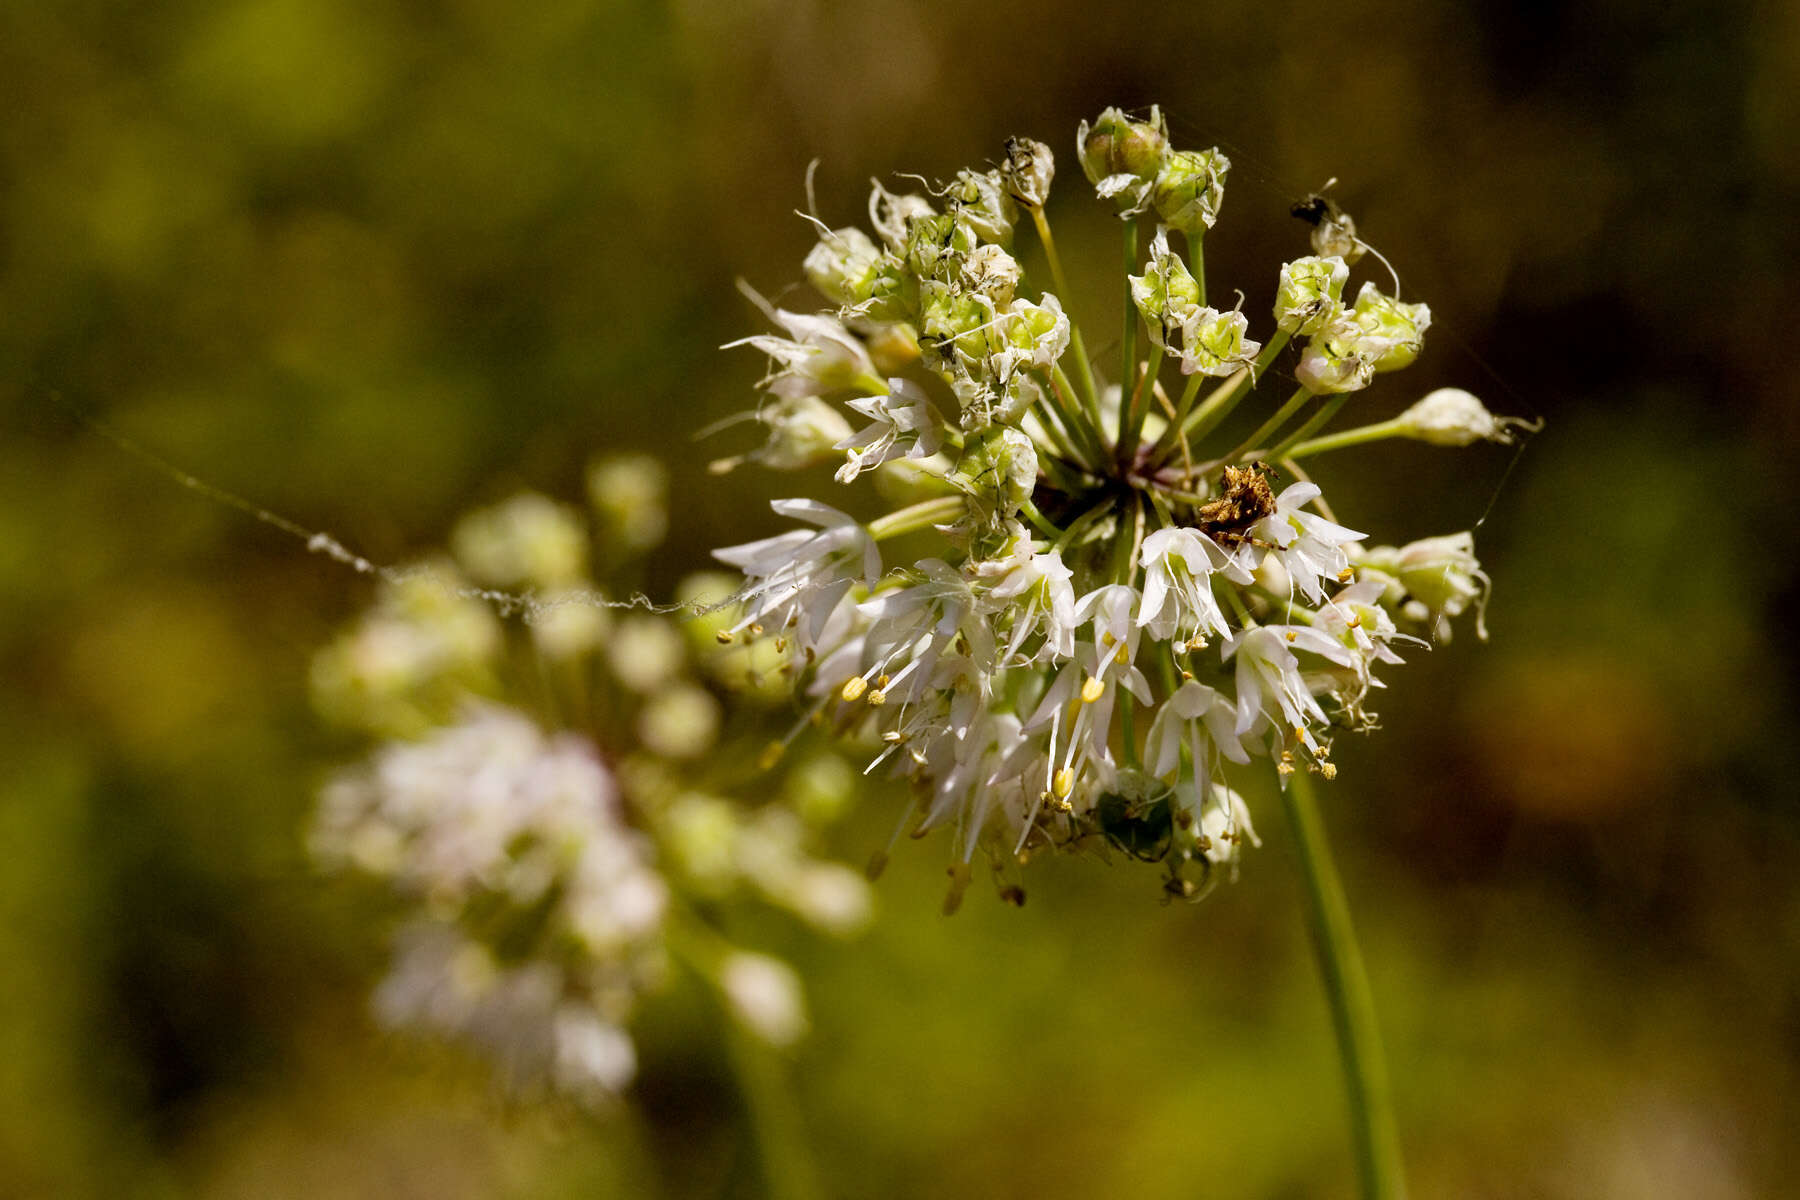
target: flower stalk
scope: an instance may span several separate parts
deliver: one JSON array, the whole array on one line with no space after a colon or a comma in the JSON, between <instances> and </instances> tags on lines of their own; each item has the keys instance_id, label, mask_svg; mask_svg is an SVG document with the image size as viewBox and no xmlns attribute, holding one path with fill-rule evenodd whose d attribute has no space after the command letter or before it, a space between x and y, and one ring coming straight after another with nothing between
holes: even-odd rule
<instances>
[{"instance_id":1,"label":"flower stalk","mask_svg":"<svg viewBox=\"0 0 1800 1200\"><path fill-rule=\"evenodd\" d=\"M1332 859L1313 783L1305 773L1297 772L1282 781L1283 806L1293 835L1307 903L1307 916L1330 1009L1346 1087L1361 1196L1366 1200L1402 1200L1406 1196L1401 1150L1371 988L1357 942L1344 890Z\"/></svg>"}]
</instances>

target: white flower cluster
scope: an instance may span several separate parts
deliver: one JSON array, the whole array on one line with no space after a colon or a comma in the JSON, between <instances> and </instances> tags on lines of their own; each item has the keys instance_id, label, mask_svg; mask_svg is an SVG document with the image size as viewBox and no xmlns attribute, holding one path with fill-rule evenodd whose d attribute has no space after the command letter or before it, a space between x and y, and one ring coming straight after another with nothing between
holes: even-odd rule
<instances>
[{"instance_id":1,"label":"white flower cluster","mask_svg":"<svg viewBox=\"0 0 1800 1200\"><path fill-rule=\"evenodd\" d=\"M638 992L659 968L668 887L650 864L649 843L625 824L615 783L588 743L571 735L548 738L525 716L504 708L474 708L464 721L416 742L382 746L368 769L340 775L323 793L313 836L313 851L323 863L351 865L390 881L422 909L403 936L393 972L378 993L377 1010L391 1024L420 1026L473 1039L519 1080L548 1079L578 1096L604 1097L630 1080L636 1059L623 1026ZM535 952L539 946L563 947L554 955Z\"/></svg>"},{"instance_id":2,"label":"white flower cluster","mask_svg":"<svg viewBox=\"0 0 1800 1200\"><path fill-rule=\"evenodd\" d=\"M1407 436L1447 444L1506 434L1506 426L1463 392L1402 420L1322 435L1349 394L1417 358L1431 314L1365 282L1351 305L1342 300L1352 262L1366 247L1341 215L1318 246L1340 252L1302 256L1282 267L1268 343L1249 340L1247 317L1207 306L1199 244L1217 219L1229 163L1222 153L1173 150L1159 112L1139 121L1111 108L1077 136L1082 169L1136 235L1139 220L1156 220L1142 274L1127 277L1128 318L1118 385L1106 386L1083 347L1043 208L1055 165L1048 146L1012 138L1001 168L966 172L933 194L895 195L877 183L869 205L875 238L853 227L829 231L806 257L806 277L831 304L823 313L771 313L787 334L747 340L769 355L764 448L744 456L784 468L840 460L839 483L873 472L918 499L869 521L815 498L777 501L774 510L804 526L716 554L742 573L741 608L719 639L778 651L819 724L878 743L873 761L915 781L915 831L950 825L957 837L955 904L978 846L999 866L1043 848L1101 841L1165 866L1169 892L1191 897L1256 834L1231 772L1257 758L1329 775L1333 731L1372 727L1364 700L1398 650L1484 598L1487 584L1464 533L1396 549L1362 550L1364 534L1337 522L1298 460L1377 437ZM1012 233L1028 213L1062 295L1025 299ZM1235 409L1254 410L1262 383L1285 372L1300 387L1216 451L1205 448ZM1295 335L1307 339L1284 371L1279 355ZM1167 391L1161 369L1171 357L1179 370ZM1171 231L1187 238L1186 259L1170 244Z\"/></svg>"},{"instance_id":3,"label":"white flower cluster","mask_svg":"<svg viewBox=\"0 0 1800 1200\"><path fill-rule=\"evenodd\" d=\"M367 615L317 657L312 680L321 711L382 739L366 765L345 770L323 789L310 842L319 863L384 880L403 910L391 971L374 996L382 1021L463 1041L485 1053L513 1085L549 1087L590 1104L607 1100L634 1077L637 1056L627 1025L639 1001L678 964L699 974L745 1027L778 1044L798 1038L808 1024L796 976L784 963L735 947L704 916L747 897L786 909L822 932L851 934L869 918L870 894L862 875L813 855L817 829L841 811L852 773L830 756L794 764L776 789L728 766L756 758L758 739L734 754L723 744L721 694L739 682L742 655L674 616L642 611L616 615L589 574L590 532L577 511L529 493L467 516L451 538L456 563L434 562L399 574ZM588 487L610 562L656 545L666 527L665 476L655 461L630 456L595 463ZM483 588L522 589L523 629L498 619ZM728 798L734 785L752 782L771 803L754 808Z\"/></svg>"}]
</instances>

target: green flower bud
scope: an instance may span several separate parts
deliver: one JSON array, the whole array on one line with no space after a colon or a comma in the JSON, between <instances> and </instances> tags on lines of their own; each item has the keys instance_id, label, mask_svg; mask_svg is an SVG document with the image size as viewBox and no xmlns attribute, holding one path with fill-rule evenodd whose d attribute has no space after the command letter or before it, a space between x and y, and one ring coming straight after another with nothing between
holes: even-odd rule
<instances>
[{"instance_id":1,"label":"green flower bud","mask_svg":"<svg viewBox=\"0 0 1800 1200\"><path fill-rule=\"evenodd\" d=\"M884 255L871 239L858 228L849 227L834 231L822 238L804 260L803 269L810 284L834 304L844 307L859 305L870 299L883 263Z\"/></svg>"},{"instance_id":2,"label":"green flower bud","mask_svg":"<svg viewBox=\"0 0 1800 1200\"><path fill-rule=\"evenodd\" d=\"M947 213L966 225L980 241L1006 246L1010 245L1017 216L1017 208L1011 196L1006 192L999 170L980 173L966 169L959 171L955 181L944 195Z\"/></svg>"},{"instance_id":3,"label":"green flower bud","mask_svg":"<svg viewBox=\"0 0 1800 1200\"><path fill-rule=\"evenodd\" d=\"M1308 256L1283 264L1273 313L1279 329L1290 334L1313 334L1323 328L1337 313L1343 288L1348 277L1348 268L1341 258Z\"/></svg>"},{"instance_id":4,"label":"green flower bud","mask_svg":"<svg viewBox=\"0 0 1800 1200\"><path fill-rule=\"evenodd\" d=\"M1144 211L1157 177L1170 151L1166 127L1158 108L1153 105L1149 121L1133 121L1117 108L1106 108L1092 128L1083 120L1077 130L1077 151L1086 177L1095 185L1099 198L1112 200L1125 217Z\"/></svg>"},{"instance_id":5,"label":"green flower bud","mask_svg":"<svg viewBox=\"0 0 1800 1200\"><path fill-rule=\"evenodd\" d=\"M587 486L590 503L599 520L601 531L606 540L632 551L642 551L658 545L666 533L668 475L662 464L648 455L622 454L596 460L588 469Z\"/></svg>"},{"instance_id":6,"label":"green flower bud","mask_svg":"<svg viewBox=\"0 0 1800 1200\"><path fill-rule=\"evenodd\" d=\"M972 227L950 214L933 214L917 217L911 222L905 248L905 263L921 281L931 279L953 281L960 271L963 262L978 244Z\"/></svg>"},{"instance_id":7,"label":"green flower bud","mask_svg":"<svg viewBox=\"0 0 1800 1200\"><path fill-rule=\"evenodd\" d=\"M1370 282L1365 282L1360 290L1351 315L1366 336L1363 353L1370 357L1375 372L1385 372L1400 369L1411 364L1422 350L1423 336L1431 321L1430 310L1425 303L1407 304L1385 295Z\"/></svg>"},{"instance_id":8,"label":"green flower bud","mask_svg":"<svg viewBox=\"0 0 1800 1200\"><path fill-rule=\"evenodd\" d=\"M1310 391L1321 394L1349 392L1368 388L1375 372L1375 359L1385 346L1377 343L1372 354L1363 329L1349 315L1341 315L1311 337L1295 370L1296 379Z\"/></svg>"},{"instance_id":9,"label":"green flower bud","mask_svg":"<svg viewBox=\"0 0 1800 1200\"><path fill-rule=\"evenodd\" d=\"M1227 157L1215 148L1207 151L1182 151L1171 154L1164 162L1152 189L1152 204L1164 225L1190 234L1202 233L1215 223L1222 200L1224 179L1230 165Z\"/></svg>"},{"instance_id":10,"label":"green flower bud","mask_svg":"<svg viewBox=\"0 0 1800 1200\"><path fill-rule=\"evenodd\" d=\"M1198 285L1181 259L1170 251L1165 231L1159 230L1152 242L1144 276L1128 276L1128 285L1134 302L1148 329L1152 343L1165 351L1173 351L1172 338L1199 308L1200 295Z\"/></svg>"},{"instance_id":11,"label":"green flower bud","mask_svg":"<svg viewBox=\"0 0 1800 1200\"><path fill-rule=\"evenodd\" d=\"M1005 142L1006 160L1000 168L1001 181L1007 192L1015 201L1028 209L1040 209L1045 204L1054 175L1054 157L1049 145L1027 138L1010 138Z\"/></svg>"},{"instance_id":12,"label":"green flower bud","mask_svg":"<svg viewBox=\"0 0 1800 1200\"><path fill-rule=\"evenodd\" d=\"M588 535L580 517L572 510L536 493L524 493L493 507L466 515L453 530L451 545L457 559L473 578L487 585L505 588L524 586L551 589L569 587L585 579L588 554Z\"/></svg>"},{"instance_id":13,"label":"green flower bud","mask_svg":"<svg viewBox=\"0 0 1800 1200\"><path fill-rule=\"evenodd\" d=\"M1193 314L1183 330L1184 349L1181 367L1183 373L1223 377L1253 363L1261 348L1260 343L1246 339L1247 320L1240 311L1219 312L1211 308L1201 308Z\"/></svg>"}]
</instances>

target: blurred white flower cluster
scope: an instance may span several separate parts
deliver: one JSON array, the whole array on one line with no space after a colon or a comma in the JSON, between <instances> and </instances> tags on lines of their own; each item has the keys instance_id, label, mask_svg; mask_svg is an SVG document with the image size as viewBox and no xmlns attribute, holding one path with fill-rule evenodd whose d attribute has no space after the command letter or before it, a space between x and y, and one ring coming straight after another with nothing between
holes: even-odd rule
<instances>
[{"instance_id":1,"label":"blurred white flower cluster","mask_svg":"<svg viewBox=\"0 0 1800 1200\"><path fill-rule=\"evenodd\" d=\"M315 659L312 684L321 711L380 740L367 763L343 771L324 788L310 837L319 862L387 881L401 910L393 964L374 1001L383 1022L461 1040L487 1054L513 1086L547 1087L592 1104L616 1095L637 1069L629 1023L639 1000L684 967L703 979L744 1028L778 1045L798 1039L808 1026L797 975L781 961L737 947L716 926L724 907L749 899L787 909L815 928L840 935L858 930L870 914L869 887L860 874L813 855L817 831L843 811L854 773L829 752L791 765L774 788L757 775L758 807L734 800L764 739L758 734L725 734L720 696L743 679L743 656L677 616L613 607L589 570L595 538L615 574L660 542L666 523L665 476L655 460L631 456L597 462L588 476L595 530L573 509L529 493L464 518L450 539L454 557L397 573L372 608ZM503 621L494 602L516 595L525 623ZM718 596L730 588L716 577L687 585Z\"/></svg>"},{"instance_id":2,"label":"blurred white flower cluster","mask_svg":"<svg viewBox=\"0 0 1800 1200\"><path fill-rule=\"evenodd\" d=\"M766 355L761 446L715 464L721 471L748 460L784 470L836 462L839 484L871 476L887 501L788 499L773 506L797 528L716 554L741 572L741 610L718 637L783 659L815 722L878 747L872 762L911 779L918 802L901 827L955 829L954 907L980 847L1002 873L1040 848L1102 843L1164 865L1168 892L1191 897L1256 834L1232 773L1258 759L1330 776L1333 733L1373 726L1365 698L1404 644L1447 635L1449 619L1486 601L1487 583L1466 532L1378 550L1334 516L1300 460L1381 438L1406 437L1440 445L1511 439L1510 425L1464 391L1438 392L1389 421L1324 432L1350 396L1419 356L1431 312L1368 281L1347 301L1348 279L1369 248L1335 204L1317 196L1294 210L1313 224L1311 250L1277 272L1272 326L1258 343L1246 314L1209 305L1201 246L1223 203L1226 155L1176 149L1157 110L1140 120L1112 108L1077 133L1079 166L1124 223L1128 258L1120 371L1109 384L1087 351L1043 208L1056 165L1049 146L1013 138L999 168L965 171L926 194L873 189L869 231L828 227L803 266L828 307L814 314L765 309L780 332L745 340ZM1056 291L1029 289L1013 236L1023 217L1033 225ZM1297 384L1283 400L1264 400L1263 385L1284 377Z\"/></svg>"}]
</instances>

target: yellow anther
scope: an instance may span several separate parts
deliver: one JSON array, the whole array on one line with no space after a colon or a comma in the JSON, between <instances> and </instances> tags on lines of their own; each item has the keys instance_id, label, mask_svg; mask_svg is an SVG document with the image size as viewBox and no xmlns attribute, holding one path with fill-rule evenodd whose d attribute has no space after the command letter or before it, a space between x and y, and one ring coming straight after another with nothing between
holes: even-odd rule
<instances>
[{"instance_id":1,"label":"yellow anther","mask_svg":"<svg viewBox=\"0 0 1800 1200\"><path fill-rule=\"evenodd\" d=\"M1338 573L1337 578L1339 582L1348 583L1354 576L1354 569L1348 566Z\"/></svg>"},{"instance_id":2,"label":"yellow anther","mask_svg":"<svg viewBox=\"0 0 1800 1200\"><path fill-rule=\"evenodd\" d=\"M1297 631L1289 630L1285 635L1285 640L1290 643L1297 641Z\"/></svg>"},{"instance_id":3,"label":"yellow anther","mask_svg":"<svg viewBox=\"0 0 1800 1200\"><path fill-rule=\"evenodd\" d=\"M1099 677L1089 676L1084 682L1081 689L1080 697L1083 702L1091 704L1099 700L1104 693L1105 684Z\"/></svg>"},{"instance_id":4,"label":"yellow anther","mask_svg":"<svg viewBox=\"0 0 1800 1200\"><path fill-rule=\"evenodd\" d=\"M844 701L853 703L862 697L868 687L867 680L859 676L854 676L844 682L840 694Z\"/></svg>"},{"instance_id":5,"label":"yellow anther","mask_svg":"<svg viewBox=\"0 0 1800 1200\"><path fill-rule=\"evenodd\" d=\"M884 689L888 686L891 681L890 675L883 673L878 676L877 683L878 687Z\"/></svg>"},{"instance_id":6,"label":"yellow anther","mask_svg":"<svg viewBox=\"0 0 1800 1200\"><path fill-rule=\"evenodd\" d=\"M885 704L887 700L887 693L885 689L878 688L869 692L867 697L868 703L872 706L880 706Z\"/></svg>"},{"instance_id":7,"label":"yellow anther","mask_svg":"<svg viewBox=\"0 0 1800 1200\"><path fill-rule=\"evenodd\" d=\"M760 637L764 632L764 628L762 624L758 622L753 622L750 627L750 631L752 635Z\"/></svg>"},{"instance_id":8,"label":"yellow anther","mask_svg":"<svg viewBox=\"0 0 1800 1200\"><path fill-rule=\"evenodd\" d=\"M773 741L763 749L758 759L758 768L765 771L773 768L785 754L786 744L780 741Z\"/></svg>"},{"instance_id":9,"label":"yellow anther","mask_svg":"<svg viewBox=\"0 0 1800 1200\"><path fill-rule=\"evenodd\" d=\"M1126 646L1121 643L1114 657L1115 662L1120 665L1124 665L1128 664L1130 660L1128 650Z\"/></svg>"},{"instance_id":10,"label":"yellow anther","mask_svg":"<svg viewBox=\"0 0 1800 1200\"><path fill-rule=\"evenodd\" d=\"M1336 765L1330 762L1322 762L1318 764L1319 773L1324 779L1328 781L1334 780L1337 776L1338 772Z\"/></svg>"},{"instance_id":11,"label":"yellow anther","mask_svg":"<svg viewBox=\"0 0 1800 1200\"><path fill-rule=\"evenodd\" d=\"M1052 792L1054 798L1058 801L1066 801L1072 792L1075 776L1073 768L1065 767L1057 771L1053 779Z\"/></svg>"},{"instance_id":12,"label":"yellow anther","mask_svg":"<svg viewBox=\"0 0 1800 1200\"><path fill-rule=\"evenodd\" d=\"M1117 640L1113 634L1108 631L1104 631L1101 637L1101 644L1105 647L1109 648L1115 644Z\"/></svg>"},{"instance_id":13,"label":"yellow anther","mask_svg":"<svg viewBox=\"0 0 1800 1200\"><path fill-rule=\"evenodd\" d=\"M731 645L734 640L732 632L728 630L720 629L715 635L717 642L723 645Z\"/></svg>"}]
</instances>

